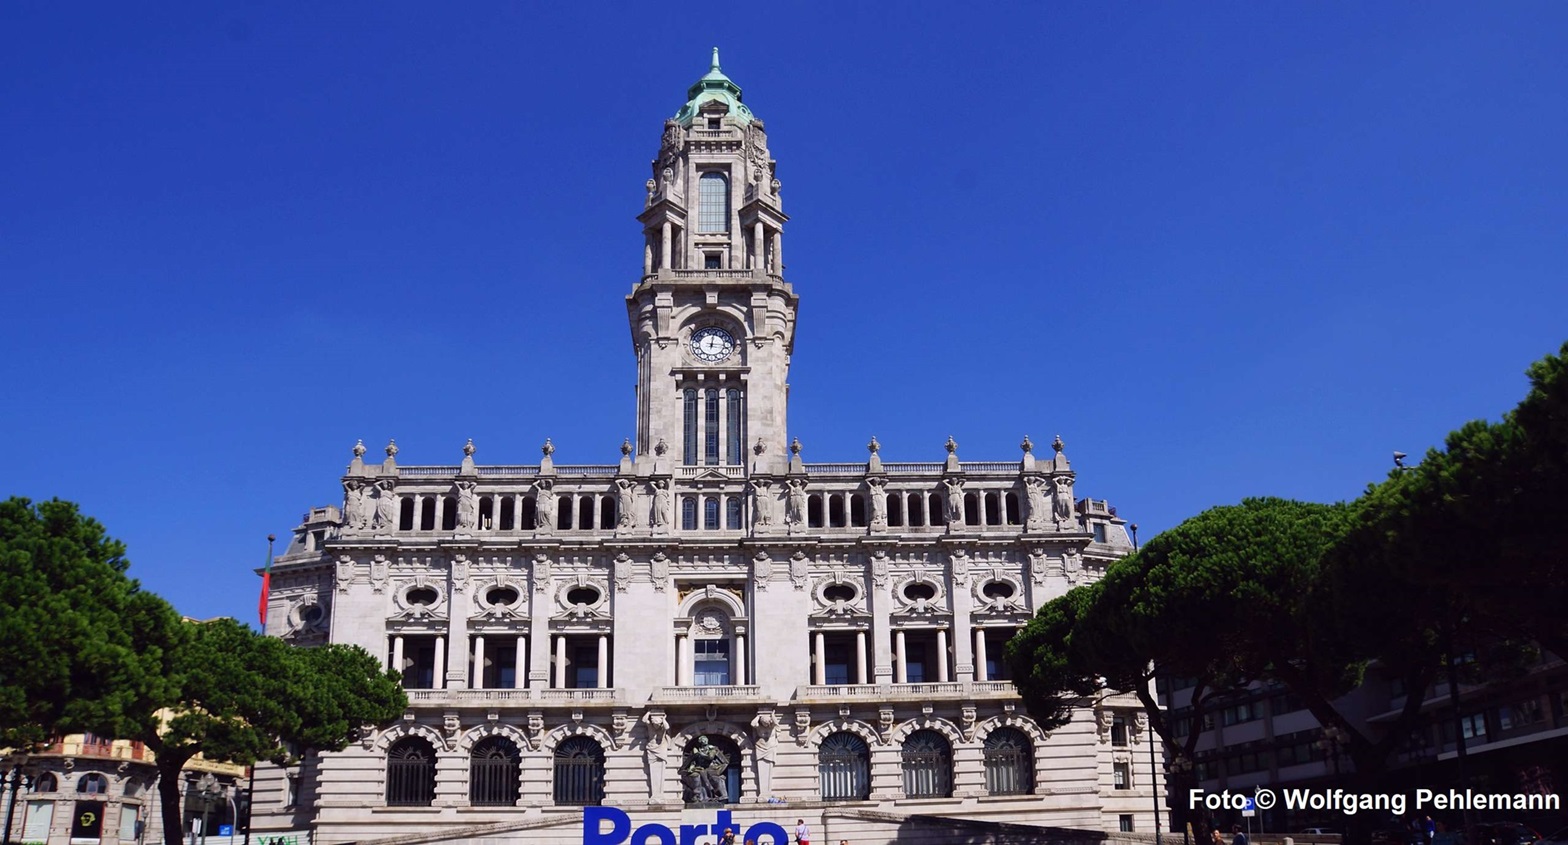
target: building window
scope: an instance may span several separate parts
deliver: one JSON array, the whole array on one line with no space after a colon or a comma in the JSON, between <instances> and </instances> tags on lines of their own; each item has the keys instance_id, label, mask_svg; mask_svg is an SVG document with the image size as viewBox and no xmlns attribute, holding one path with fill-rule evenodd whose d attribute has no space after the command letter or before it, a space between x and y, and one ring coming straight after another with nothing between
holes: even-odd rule
<instances>
[{"instance_id":1,"label":"building window","mask_svg":"<svg viewBox=\"0 0 1568 845\"><path fill-rule=\"evenodd\" d=\"M1130 779L1130 764L1125 762L1118 762L1113 764L1113 780L1115 789L1124 790L1131 788Z\"/></svg>"},{"instance_id":2,"label":"building window","mask_svg":"<svg viewBox=\"0 0 1568 845\"><path fill-rule=\"evenodd\" d=\"M299 798L300 775L296 773L291 773L287 775L285 787L284 804L284 808L293 808L297 806Z\"/></svg>"},{"instance_id":3,"label":"building window","mask_svg":"<svg viewBox=\"0 0 1568 845\"><path fill-rule=\"evenodd\" d=\"M388 751L386 801L389 806L428 806L433 803L435 787L435 753L433 747L424 739L416 737L405 737L394 744Z\"/></svg>"},{"instance_id":4,"label":"building window","mask_svg":"<svg viewBox=\"0 0 1568 845\"><path fill-rule=\"evenodd\" d=\"M859 737L847 732L836 732L825 738L819 748L819 772L821 796L824 801L855 801L868 799L870 791L869 768L869 751L867 745Z\"/></svg>"},{"instance_id":5,"label":"building window","mask_svg":"<svg viewBox=\"0 0 1568 845\"><path fill-rule=\"evenodd\" d=\"M742 445L744 441L744 436L742 430L743 419L742 404L742 395L740 389L730 388L726 392L728 425L726 434L727 448L727 464L732 465L742 465Z\"/></svg>"},{"instance_id":6,"label":"building window","mask_svg":"<svg viewBox=\"0 0 1568 845\"><path fill-rule=\"evenodd\" d=\"M32 791L39 793L49 793L58 791L58 782L56 776L52 773L44 773L35 780Z\"/></svg>"},{"instance_id":7,"label":"building window","mask_svg":"<svg viewBox=\"0 0 1568 845\"><path fill-rule=\"evenodd\" d=\"M683 454L683 465L696 465L698 453L697 438L697 391L693 389L686 389L683 394L684 449Z\"/></svg>"},{"instance_id":8,"label":"building window","mask_svg":"<svg viewBox=\"0 0 1568 845\"><path fill-rule=\"evenodd\" d=\"M1468 739L1486 736L1486 730L1485 717L1483 713L1477 713L1464 716L1460 719L1463 736Z\"/></svg>"},{"instance_id":9,"label":"building window","mask_svg":"<svg viewBox=\"0 0 1568 845\"><path fill-rule=\"evenodd\" d=\"M731 496L726 503L726 528L734 530L743 528L742 499L737 496Z\"/></svg>"},{"instance_id":10,"label":"building window","mask_svg":"<svg viewBox=\"0 0 1568 845\"><path fill-rule=\"evenodd\" d=\"M683 496L681 502L682 518L682 524L681 526L683 530L695 530L697 526L697 504L695 496Z\"/></svg>"},{"instance_id":11,"label":"building window","mask_svg":"<svg viewBox=\"0 0 1568 845\"><path fill-rule=\"evenodd\" d=\"M987 792L992 795L1007 795L1028 794L1033 791L1033 764L1032 743L1026 734L1014 728L1003 727L992 731L984 740L984 762Z\"/></svg>"},{"instance_id":12,"label":"building window","mask_svg":"<svg viewBox=\"0 0 1568 845\"><path fill-rule=\"evenodd\" d=\"M1097 523L1093 524L1093 538L1095 543L1106 543L1107 539L1106 527L1104 523Z\"/></svg>"},{"instance_id":13,"label":"building window","mask_svg":"<svg viewBox=\"0 0 1568 845\"><path fill-rule=\"evenodd\" d=\"M519 779L520 753L518 747L510 740L501 736L491 736L474 745L470 759L469 795L470 804L476 806L514 806L519 798Z\"/></svg>"},{"instance_id":14,"label":"building window","mask_svg":"<svg viewBox=\"0 0 1568 845\"><path fill-rule=\"evenodd\" d=\"M1125 715L1119 714L1114 714L1110 731L1110 737L1112 746L1119 747L1124 747L1128 746L1128 730L1127 721Z\"/></svg>"},{"instance_id":15,"label":"building window","mask_svg":"<svg viewBox=\"0 0 1568 845\"><path fill-rule=\"evenodd\" d=\"M694 651L694 665L695 685L702 686L729 685L731 681L730 670L730 646L728 639L702 639L693 641Z\"/></svg>"},{"instance_id":16,"label":"building window","mask_svg":"<svg viewBox=\"0 0 1568 845\"><path fill-rule=\"evenodd\" d=\"M77 785L77 792L84 794L106 794L108 790L108 782L104 775L97 773L87 773L80 778Z\"/></svg>"},{"instance_id":17,"label":"building window","mask_svg":"<svg viewBox=\"0 0 1568 845\"><path fill-rule=\"evenodd\" d=\"M589 644L576 644L571 647L570 687L580 689L598 688L600 668L598 664L599 651L597 640Z\"/></svg>"},{"instance_id":18,"label":"building window","mask_svg":"<svg viewBox=\"0 0 1568 845\"><path fill-rule=\"evenodd\" d=\"M699 178L699 186L698 231L704 233L729 232L729 192L727 180L723 174L715 172L706 172Z\"/></svg>"},{"instance_id":19,"label":"building window","mask_svg":"<svg viewBox=\"0 0 1568 845\"><path fill-rule=\"evenodd\" d=\"M709 465L715 465L719 463L719 395L717 389L708 389L705 395L705 425L704 429L705 463Z\"/></svg>"},{"instance_id":20,"label":"building window","mask_svg":"<svg viewBox=\"0 0 1568 845\"><path fill-rule=\"evenodd\" d=\"M704 254L704 269L708 269L713 270L722 269L721 256L719 253L709 252Z\"/></svg>"},{"instance_id":21,"label":"building window","mask_svg":"<svg viewBox=\"0 0 1568 845\"><path fill-rule=\"evenodd\" d=\"M951 793L952 771L951 748L945 737L933 730L919 730L912 733L903 743L902 762L904 791L907 797L916 798L948 797Z\"/></svg>"},{"instance_id":22,"label":"building window","mask_svg":"<svg viewBox=\"0 0 1568 845\"><path fill-rule=\"evenodd\" d=\"M1119 828L1120 832L1134 832L1134 816L1130 814L1119 814Z\"/></svg>"},{"instance_id":23,"label":"building window","mask_svg":"<svg viewBox=\"0 0 1568 845\"><path fill-rule=\"evenodd\" d=\"M709 530L716 530L720 528L720 505L717 497L712 496L704 497L704 529Z\"/></svg>"},{"instance_id":24,"label":"building window","mask_svg":"<svg viewBox=\"0 0 1568 845\"><path fill-rule=\"evenodd\" d=\"M554 757L554 773L553 796L555 805L598 805L602 802L604 791L604 751L600 744L588 736L573 736L565 740L557 747Z\"/></svg>"}]
</instances>

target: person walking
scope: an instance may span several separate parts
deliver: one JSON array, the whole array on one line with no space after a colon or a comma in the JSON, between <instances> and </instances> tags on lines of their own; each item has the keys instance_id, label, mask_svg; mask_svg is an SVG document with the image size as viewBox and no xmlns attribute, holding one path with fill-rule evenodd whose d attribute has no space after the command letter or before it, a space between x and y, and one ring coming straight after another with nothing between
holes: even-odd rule
<instances>
[{"instance_id":1,"label":"person walking","mask_svg":"<svg viewBox=\"0 0 1568 845\"><path fill-rule=\"evenodd\" d=\"M794 832L795 840L798 845L809 845L810 841L810 829L803 819L797 819L797 825Z\"/></svg>"}]
</instances>

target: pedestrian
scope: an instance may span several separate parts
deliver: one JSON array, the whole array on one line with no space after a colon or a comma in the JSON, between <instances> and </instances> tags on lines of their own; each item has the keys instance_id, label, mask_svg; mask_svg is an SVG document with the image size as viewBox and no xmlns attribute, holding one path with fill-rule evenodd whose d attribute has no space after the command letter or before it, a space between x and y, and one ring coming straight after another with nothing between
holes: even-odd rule
<instances>
[{"instance_id":1,"label":"pedestrian","mask_svg":"<svg viewBox=\"0 0 1568 845\"><path fill-rule=\"evenodd\" d=\"M719 840L719 845L735 845L735 834L731 828L725 828L722 835Z\"/></svg>"},{"instance_id":2,"label":"pedestrian","mask_svg":"<svg viewBox=\"0 0 1568 845\"><path fill-rule=\"evenodd\" d=\"M1211 845L1224 845L1222 833L1218 827L1215 827L1210 829L1210 841Z\"/></svg>"},{"instance_id":3,"label":"pedestrian","mask_svg":"<svg viewBox=\"0 0 1568 845\"><path fill-rule=\"evenodd\" d=\"M810 841L810 831L809 827L804 821L804 819L797 819L797 825L794 832L795 840L798 845L809 845Z\"/></svg>"},{"instance_id":4,"label":"pedestrian","mask_svg":"<svg viewBox=\"0 0 1568 845\"><path fill-rule=\"evenodd\" d=\"M1249 840L1239 824L1235 824L1232 828L1234 835L1232 845L1249 845Z\"/></svg>"}]
</instances>

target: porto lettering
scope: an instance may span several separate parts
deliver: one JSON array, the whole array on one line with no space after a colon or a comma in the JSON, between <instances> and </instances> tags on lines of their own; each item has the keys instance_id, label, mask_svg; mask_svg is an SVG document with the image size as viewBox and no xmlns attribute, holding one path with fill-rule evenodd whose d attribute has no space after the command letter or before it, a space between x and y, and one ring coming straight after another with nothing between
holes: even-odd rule
<instances>
[{"instance_id":1,"label":"porto lettering","mask_svg":"<svg viewBox=\"0 0 1568 845\"><path fill-rule=\"evenodd\" d=\"M653 842L662 845L696 845L699 837L720 837L727 828L733 831L737 842L752 840L758 845L789 845L789 838L784 827L774 822L757 822L742 829L733 819L731 811L721 810L716 813L716 819L713 825L683 824L676 830L654 821L635 826L630 815L616 807L585 807L583 818L583 845L648 845Z\"/></svg>"}]
</instances>

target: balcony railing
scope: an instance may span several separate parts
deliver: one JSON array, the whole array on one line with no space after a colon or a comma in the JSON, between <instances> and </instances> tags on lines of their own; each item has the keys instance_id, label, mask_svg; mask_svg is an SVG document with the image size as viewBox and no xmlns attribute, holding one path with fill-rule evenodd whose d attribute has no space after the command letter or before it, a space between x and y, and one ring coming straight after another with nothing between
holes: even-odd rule
<instances>
[{"instance_id":1,"label":"balcony railing","mask_svg":"<svg viewBox=\"0 0 1568 845\"><path fill-rule=\"evenodd\" d=\"M535 691L528 689L496 688L492 689L415 689L406 691L411 704L472 705L496 705L521 704L530 702Z\"/></svg>"},{"instance_id":2,"label":"balcony railing","mask_svg":"<svg viewBox=\"0 0 1568 845\"><path fill-rule=\"evenodd\" d=\"M822 699L883 699L892 700L923 699L1014 698L1017 693L1011 681L960 681L933 683L806 685L797 688L796 698L801 700Z\"/></svg>"},{"instance_id":3,"label":"balcony railing","mask_svg":"<svg viewBox=\"0 0 1568 845\"><path fill-rule=\"evenodd\" d=\"M655 700L673 702L761 698L761 687L754 685L702 685L690 686L660 687L655 694Z\"/></svg>"},{"instance_id":4,"label":"balcony railing","mask_svg":"<svg viewBox=\"0 0 1568 845\"><path fill-rule=\"evenodd\" d=\"M621 700L621 690L612 688L602 689L543 689L537 690L539 699L544 702L565 703L614 703Z\"/></svg>"}]
</instances>

